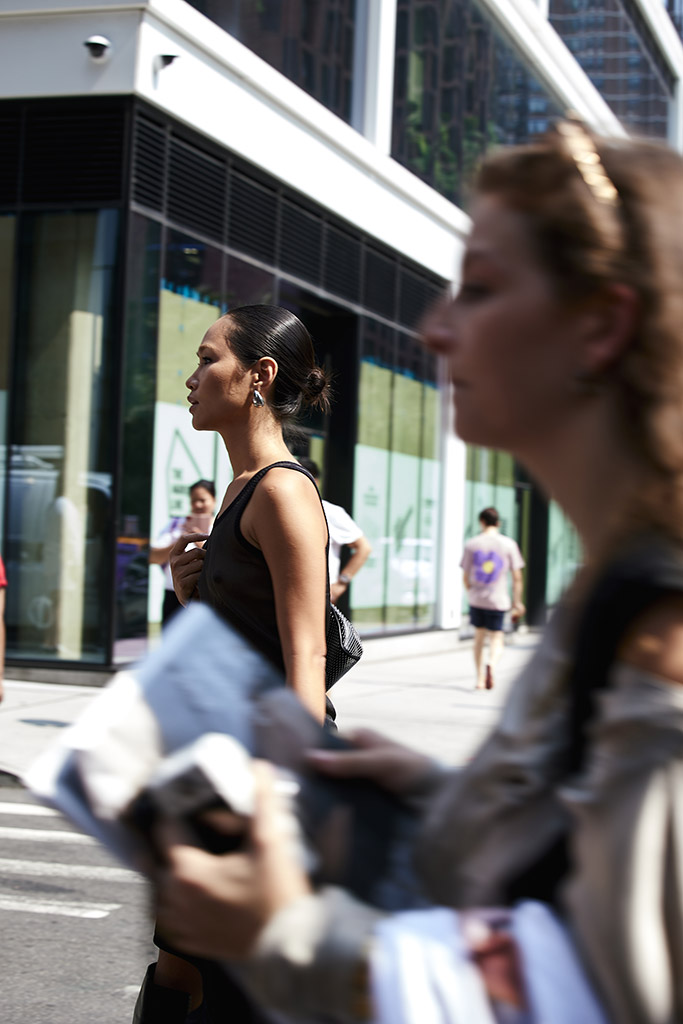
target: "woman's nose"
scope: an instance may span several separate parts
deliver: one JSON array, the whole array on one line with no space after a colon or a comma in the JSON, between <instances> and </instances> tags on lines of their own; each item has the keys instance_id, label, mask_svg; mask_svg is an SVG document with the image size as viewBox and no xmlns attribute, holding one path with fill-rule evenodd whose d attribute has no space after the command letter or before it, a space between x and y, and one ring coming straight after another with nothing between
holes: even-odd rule
<instances>
[{"instance_id":1,"label":"woman's nose","mask_svg":"<svg viewBox=\"0 0 683 1024\"><path fill-rule=\"evenodd\" d=\"M196 380L193 374L187 378L185 385L191 392L196 386Z\"/></svg>"},{"instance_id":2,"label":"woman's nose","mask_svg":"<svg viewBox=\"0 0 683 1024\"><path fill-rule=\"evenodd\" d=\"M436 353L443 354L449 352L454 342L455 336L452 301L442 299L436 305L426 312L418 328L419 333L424 345L430 350Z\"/></svg>"}]
</instances>

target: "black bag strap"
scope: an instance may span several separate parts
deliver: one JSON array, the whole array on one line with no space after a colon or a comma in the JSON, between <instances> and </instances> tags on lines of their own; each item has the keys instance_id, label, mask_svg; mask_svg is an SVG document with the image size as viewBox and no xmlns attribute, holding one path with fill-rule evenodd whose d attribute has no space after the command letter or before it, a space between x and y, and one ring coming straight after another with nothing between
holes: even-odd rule
<instances>
[{"instance_id":1,"label":"black bag strap","mask_svg":"<svg viewBox=\"0 0 683 1024\"><path fill-rule=\"evenodd\" d=\"M683 549L665 538L645 536L634 541L604 569L591 591L580 616L574 639L574 656L567 682L570 699L570 743L567 760L567 776L581 771L585 757L587 729L595 713L596 696L608 686L610 668L622 639L640 615L668 594L683 593Z\"/></svg>"},{"instance_id":2,"label":"black bag strap","mask_svg":"<svg viewBox=\"0 0 683 1024\"><path fill-rule=\"evenodd\" d=\"M631 542L603 570L585 602L574 631L574 656L566 681L569 698L569 741L562 777L568 778L580 772L585 762L588 730L595 715L597 695L608 687L611 667L621 640L640 615L668 594L683 594L683 547L658 536L645 535ZM558 887L571 869L568 835L563 834L531 864L507 882L506 897L512 903L524 898L533 898L556 904Z\"/></svg>"}]
</instances>

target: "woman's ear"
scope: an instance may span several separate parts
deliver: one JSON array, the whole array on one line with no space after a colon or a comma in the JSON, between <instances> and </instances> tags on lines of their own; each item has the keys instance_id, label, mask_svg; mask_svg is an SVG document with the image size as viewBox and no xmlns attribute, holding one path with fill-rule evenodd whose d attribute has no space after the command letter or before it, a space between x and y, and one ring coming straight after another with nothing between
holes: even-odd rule
<instances>
[{"instance_id":1,"label":"woman's ear","mask_svg":"<svg viewBox=\"0 0 683 1024\"><path fill-rule=\"evenodd\" d=\"M630 285L616 283L608 286L597 296L590 300L582 316L583 331L581 349L581 373L596 377L609 370L621 357L628 348L637 329L640 315L640 297Z\"/></svg>"},{"instance_id":2,"label":"woman's ear","mask_svg":"<svg viewBox=\"0 0 683 1024\"><path fill-rule=\"evenodd\" d=\"M254 375L253 383L260 383L264 389L268 389L273 382L278 372L278 365L275 359L271 357L261 357L254 365L253 369Z\"/></svg>"}]
</instances>

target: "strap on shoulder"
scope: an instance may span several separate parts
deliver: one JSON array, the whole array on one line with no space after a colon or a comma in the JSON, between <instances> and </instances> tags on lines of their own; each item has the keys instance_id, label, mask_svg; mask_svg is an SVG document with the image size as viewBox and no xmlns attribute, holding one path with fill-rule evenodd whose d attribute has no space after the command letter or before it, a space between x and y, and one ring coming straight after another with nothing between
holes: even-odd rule
<instances>
[{"instance_id":1,"label":"strap on shoulder","mask_svg":"<svg viewBox=\"0 0 683 1024\"><path fill-rule=\"evenodd\" d=\"M587 728L594 714L596 693L607 688L610 668L622 637L641 614L668 593L683 593L683 548L664 538L652 535L638 538L605 568L591 592L580 616L575 636L573 662L568 681L571 704L571 738L567 769L571 775L580 770L584 762Z\"/></svg>"}]
</instances>

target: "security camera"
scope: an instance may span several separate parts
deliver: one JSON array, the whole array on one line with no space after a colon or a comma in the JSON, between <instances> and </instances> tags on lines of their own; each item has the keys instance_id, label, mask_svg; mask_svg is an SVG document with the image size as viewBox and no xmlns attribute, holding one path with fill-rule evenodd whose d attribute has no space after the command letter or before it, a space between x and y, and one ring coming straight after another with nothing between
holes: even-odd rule
<instances>
[{"instance_id":1,"label":"security camera","mask_svg":"<svg viewBox=\"0 0 683 1024\"><path fill-rule=\"evenodd\" d=\"M94 35L85 40L84 45L88 50L90 55L93 60L101 61L106 59L109 55L111 47L111 43L109 39L100 35Z\"/></svg>"}]
</instances>

